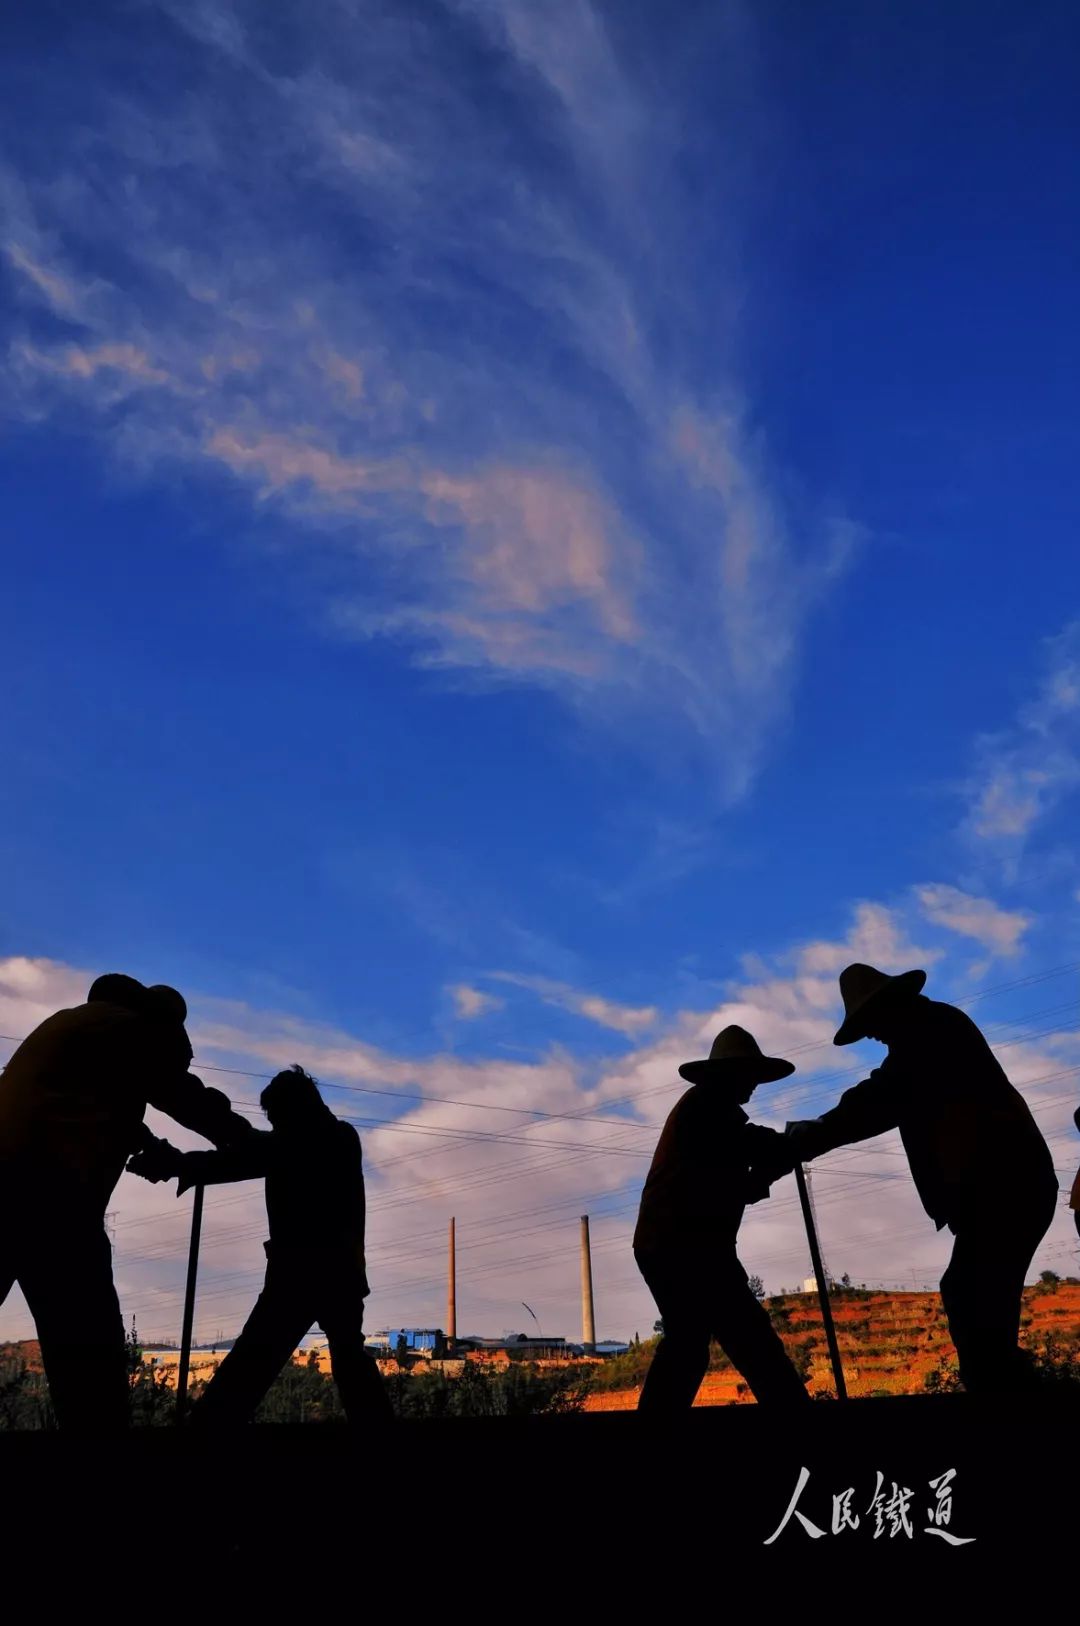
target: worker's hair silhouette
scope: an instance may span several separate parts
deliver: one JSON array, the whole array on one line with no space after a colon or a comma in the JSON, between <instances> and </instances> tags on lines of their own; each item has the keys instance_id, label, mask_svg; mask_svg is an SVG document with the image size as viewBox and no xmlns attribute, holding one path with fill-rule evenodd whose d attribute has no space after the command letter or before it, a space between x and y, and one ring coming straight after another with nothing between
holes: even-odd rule
<instances>
[{"instance_id":1,"label":"worker's hair silhouette","mask_svg":"<svg viewBox=\"0 0 1080 1626\"><path fill-rule=\"evenodd\" d=\"M276 1074L261 1092L260 1103L271 1126L269 1132L252 1129L242 1144L224 1153L181 1153L164 1142L131 1163L132 1170L152 1180L179 1176L181 1192L192 1185L263 1178L269 1227L265 1286L237 1341L191 1414L195 1429L249 1422L270 1385L315 1322L327 1335L333 1372L349 1422L386 1422L393 1414L375 1362L364 1350L363 1309L369 1290L364 1259L365 1196L360 1139L352 1125L337 1118L323 1100L317 1080L297 1064Z\"/></svg>"},{"instance_id":2,"label":"worker's hair silhouette","mask_svg":"<svg viewBox=\"0 0 1080 1626\"><path fill-rule=\"evenodd\" d=\"M272 1122L276 1115L291 1115L318 1105L325 1106L318 1084L314 1077L296 1063L274 1076L261 1092L260 1105Z\"/></svg>"},{"instance_id":3,"label":"worker's hair silhouette","mask_svg":"<svg viewBox=\"0 0 1080 1626\"><path fill-rule=\"evenodd\" d=\"M87 1003L104 1003L142 1014L147 1008L146 998L148 990L134 978L120 973L108 973L97 977L90 986L87 996Z\"/></svg>"}]
</instances>

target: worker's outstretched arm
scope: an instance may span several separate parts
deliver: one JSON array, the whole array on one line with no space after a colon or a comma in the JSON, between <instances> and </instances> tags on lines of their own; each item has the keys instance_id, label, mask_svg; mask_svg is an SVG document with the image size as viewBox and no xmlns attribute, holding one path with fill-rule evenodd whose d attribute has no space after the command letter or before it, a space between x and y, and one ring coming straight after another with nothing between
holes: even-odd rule
<instances>
[{"instance_id":1,"label":"worker's outstretched arm","mask_svg":"<svg viewBox=\"0 0 1080 1626\"><path fill-rule=\"evenodd\" d=\"M258 1131L246 1124L247 1133L242 1141L232 1146L209 1152L182 1152L166 1140L150 1137L127 1165L128 1171L154 1183L178 1178L178 1196L193 1186L264 1178L272 1165L274 1140L272 1132Z\"/></svg>"},{"instance_id":2,"label":"worker's outstretched arm","mask_svg":"<svg viewBox=\"0 0 1080 1626\"><path fill-rule=\"evenodd\" d=\"M264 1178L273 1166L275 1142L273 1132L253 1130L249 1125L249 1134L238 1144L210 1152L197 1151L179 1154L178 1195L193 1186Z\"/></svg>"},{"instance_id":3,"label":"worker's outstretched arm","mask_svg":"<svg viewBox=\"0 0 1080 1626\"><path fill-rule=\"evenodd\" d=\"M184 1070L167 1072L160 1074L146 1090L149 1104L219 1147L227 1147L245 1143L249 1136L256 1133L249 1122L234 1111L228 1098L222 1091L207 1086L194 1074Z\"/></svg>"},{"instance_id":4,"label":"worker's outstretched arm","mask_svg":"<svg viewBox=\"0 0 1080 1626\"><path fill-rule=\"evenodd\" d=\"M751 1166L747 1172L744 1189L747 1203L754 1203L769 1196L771 1185L791 1172L798 1158L789 1136L765 1126L748 1124L743 1132Z\"/></svg>"},{"instance_id":5,"label":"worker's outstretched arm","mask_svg":"<svg viewBox=\"0 0 1080 1626\"><path fill-rule=\"evenodd\" d=\"M900 1076L888 1056L881 1066L873 1071L867 1079L844 1092L836 1106L816 1119L795 1122L788 1125L787 1132L796 1161L807 1161L839 1146L874 1137L896 1127L899 1119Z\"/></svg>"}]
</instances>

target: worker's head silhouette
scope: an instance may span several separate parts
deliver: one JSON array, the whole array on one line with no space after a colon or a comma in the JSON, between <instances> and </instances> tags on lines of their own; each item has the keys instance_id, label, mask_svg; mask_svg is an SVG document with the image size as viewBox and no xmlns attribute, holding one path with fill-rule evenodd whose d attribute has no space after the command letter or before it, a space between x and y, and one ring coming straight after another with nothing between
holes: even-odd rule
<instances>
[{"instance_id":1,"label":"worker's head silhouette","mask_svg":"<svg viewBox=\"0 0 1080 1626\"><path fill-rule=\"evenodd\" d=\"M100 975L92 984L87 995L87 1002L110 1004L128 1010L141 1012L145 1010L147 991L144 985L136 979L125 974L112 973Z\"/></svg>"},{"instance_id":2,"label":"worker's head silhouette","mask_svg":"<svg viewBox=\"0 0 1080 1626\"><path fill-rule=\"evenodd\" d=\"M187 1019L187 1006L183 996L174 988L167 984L150 985L146 990L146 998L148 1007L154 1016L158 1019L183 1025Z\"/></svg>"},{"instance_id":3,"label":"worker's head silhouette","mask_svg":"<svg viewBox=\"0 0 1080 1626\"><path fill-rule=\"evenodd\" d=\"M871 966L855 963L840 972L839 985L845 1008L845 1019L834 1038L834 1044L842 1046L869 1037L888 1044L910 1017L913 1002L926 982L926 973L919 969L890 976Z\"/></svg>"},{"instance_id":4,"label":"worker's head silhouette","mask_svg":"<svg viewBox=\"0 0 1080 1626\"><path fill-rule=\"evenodd\" d=\"M288 1129L303 1126L322 1116L327 1110L319 1091L317 1081L297 1064L275 1075L261 1093L260 1103L272 1127Z\"/></svg>"},{"instance_id":5,"label":"worker's head silhouette","mask_svg":"<svg viewBox=\"0 0 1080 1626\"><path fill-rule=\"evenodd\" d=\"M163 984L147 986L129 975L117 973L99 975L92 984L87 995L87 1003L107 1003L147 1016L155 1022L161 1021L182 1026L187 1019L187 1007L182 995L174 988Z\"/></svg>"},{"instance_id":6,"label":"worker's head silhouette","mask_svg":"<svg viewBox=\"0 0 1080 1626\"><path fill-rule=\"evenodd\" d=\"M743 1103L748 1102L757 1084L775 1081L788 1076L795 1071L794 1065L783 1059L764 1056L752 1034L737 1025L730 1025L715 1037L709 1057L681 1064L679 1074L693 1084L707 1084L712 1088L722 1089Z\"/></svg>"}]
</instances>

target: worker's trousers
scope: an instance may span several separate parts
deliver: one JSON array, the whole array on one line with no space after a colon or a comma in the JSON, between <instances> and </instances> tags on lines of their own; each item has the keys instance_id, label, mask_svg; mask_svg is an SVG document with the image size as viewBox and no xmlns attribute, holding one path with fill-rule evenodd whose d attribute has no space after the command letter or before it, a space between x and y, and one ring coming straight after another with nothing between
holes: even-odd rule
<instances>
[{"instance_id":1,"label":"worker's trousers","mask_svg":"<svg viewBox=\"0 0 1080 1626\"><path fill-rule=\"evenodd\" d=\"M349 1423L389 1422L394 1414L375 1360L364 1351L363 1312L367 1284L354 1264L310 1252L270 1252L264 1287L237 1341L216 1372L205 1393L192 1409L191 1427L235 1426L250 1421L263 1397L314 1323L327 1335L333 1376Z\"/></svg>"},{"instance_id":2,"label":"worker's trousers","mask_svg":"<svg viewBox=\"0 0 1080 1626\"><path fill-rule=\"evenodd\" d=\"M637 1262L659 1310L664 1332L639 1397L639 1412L673 1415L690 1409L708 1367L711 1340L715 1340L745 1380L758 1403L788 1406L809 1403L809 1393L790 1361L765 1309L750 1290L746 1273L732 1248L729 1252L664 1259L636 1253Z\"/></svg>"},{"instance_id":3,"label":"worker's trousers","mask_svg":"<svg viewBox=\"0 0 1080 1626\"><path fill-rule=\"evenodd\" d=\"M942 1299L965 1390L974 1395L1024 1392L1039 1382L1033 1365L1018 1346L1024 1282L1035 1253L1053 1219L1058 1197L1057 1186L1048 1182L1045 1188L1022 1198L1016 1193L970 1207L964 1216L950 1224L955 1240L950 1263L941 1280Z\"/></svg>"},{"instance_id":4,"label":"worker's trousers","mask_svg":"<svg viewBox=\"0 0 1080 1626\"><path fill-rule=\"evenodd\" d=\"M56 1186L25 1182L14 1173L0 1171L0 1305L17 1281L34 1321L54 1413L60 1429L96 1432L123 1430L129 1419L129 1377L124 1329L112 1274L112 1254L100 1199Z\"/></svg>"}]
</instances>

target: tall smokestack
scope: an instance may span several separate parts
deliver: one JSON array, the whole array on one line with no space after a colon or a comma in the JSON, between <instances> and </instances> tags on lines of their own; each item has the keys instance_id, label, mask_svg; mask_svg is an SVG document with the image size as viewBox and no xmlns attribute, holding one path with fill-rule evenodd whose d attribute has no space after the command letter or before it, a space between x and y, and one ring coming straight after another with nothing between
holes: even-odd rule
<instances>
[{"instance_id":1,"label":"tall smokestack","mask_svg":"<svg viewBox=\"0 0 1080 1626\"><path fill-rule=\"evenodd\" d=\"M452 1352L456 1339L456 1249L455 1218L451 1217L449 1224L448 1258L447 1342L449 1348Z\"/></svg>"},{"instance_id":2,"label":"tall smokestack","mask_svg":"<svg viewBox=\"0 0 1080 1626\"><path fill-rule=\"evenodd\" d=\"M589 1223L588 1216L582 1216L580 1223L581 1230L580 1237L583 1344L586 1353L595 1353L595 1330Z\"/></svg>"}]
</instances>

